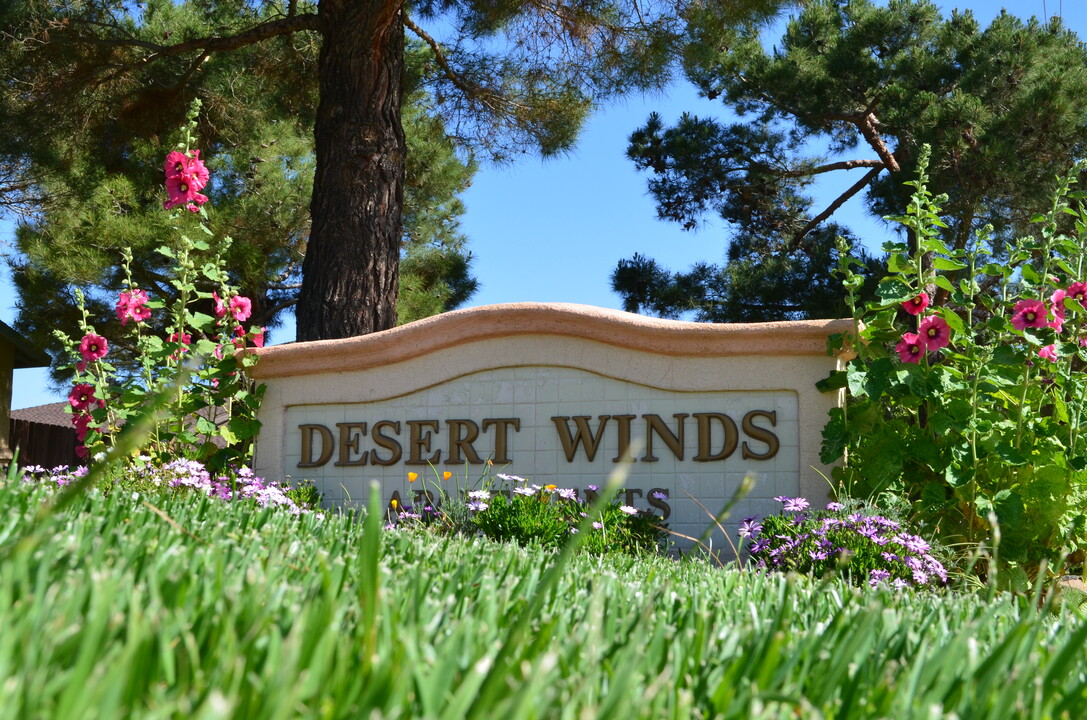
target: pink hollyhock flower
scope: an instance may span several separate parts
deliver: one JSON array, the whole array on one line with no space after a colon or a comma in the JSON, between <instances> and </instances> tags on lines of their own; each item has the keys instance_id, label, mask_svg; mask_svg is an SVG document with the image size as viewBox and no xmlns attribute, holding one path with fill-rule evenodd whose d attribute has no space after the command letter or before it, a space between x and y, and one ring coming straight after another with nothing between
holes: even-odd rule
<instances>
[{"instance_id":1,"label":"pink hollyhock flower","mask_svg":"<svg viewBox=\"0 0 1087 720\"><path fill-rule=\"evenodd\" d=\"M250 317L252 309L252 304L249 298L242 296L236 296L231 298L229 304L231 312L236 321L243 322Z\"/></svg>"},{"instance_id":2,"label":"pink hollyhock flower","mask_svg":"<svg viewBox=\"0 0 1087 720\"><path fill-rule=\"evenodd\" d=\"M80 342L79 350L83 358L84 364L84 368L79 370L82 372L85 368L87 363L93 362L105 356L108 351L108 342L103 338L93 333L88 333Z\"/></svg>"},{"instance_id":3,"label":"pink hollyhock flower","mask_svg":"<svg viewBox=\"0 0 1087 720\"><path fill-rule=\"evenodd\" d=\"M223 300L215 292L211 293L215 304L215 315L218 319L224 317L227 311L227 307Z\"/></svg>"},{"instance_id":4,"label":"pink hollyhock flower","mask_svg":"<svg viewBox=\"0 0 1087 720\"><path fill-rule=\"evenodd\" d=\"M1048 322L1048 326L1054 329L1058 334L1062 332L1066 309L1064 303L1067 294L1065 290L1057 289L1051 297L1053 320Z\"/></svg>"},{"instance_id":5,"label":"pink hollyhock flower","mask_svg":"<svg viewBox=\"0 0 1087 720\"><path fill-rule=\"evenodd\" d=\"M95 387L86 383L75 384L68 397L70 404L74 410L81 411L88 409L97 402L101 402L95 396Z\"/></svg>"},{"instance_id":6,"label":"pink hollyhock flower","mask_svg":"<svg viewBox=\"0 0 1087 720\"><path fill-rule=\"evenodd\" d=\"M235 326L233 333L235 337L233 341L234 346L239 349L245 346L247 334L249 339L255 347L264 347L264 342L265 328L261 328L251 327L248 334L243 326Z\"/></svg>"},{"instance_id":7,"label":"pink hollyhock flower","mask_svg":"<svg viewBox=\"0 0 1087 720\"><path fill-rule=\"evenodd\" d=\"M950 341L951 330L948 324L942 317L936 316L930 316L922 320L919 327L919 334L924 341L926 350L931 351L938 350L947 346Z\"/></svg>"},{"instance_id":8,"label":"pink hollyhock flower","mask_svg":"<svg viewBox=\"0 0 1087 720\"><path fill-rule=\"evenodd\" d=\"M207 202L208 198L198 192L197 181L190 173L166 177L166 187L169 198L164 204L164 209L168 210L176 206L185 205L190 211L195 211L196 207Z\"/></svg>"},{"instance_id":9,"label":"pink hollyhock flower","mask_svg":"<svg viewBox=\"0 0 1087 720\"><path fill-rule=\"evenodd\" d=\"M81 444L75 448L75 454L80 458L86 460L89 456L89 450L85 446Z\"/></svg>"},{"instance_id":10,"label":"pink hollyhock flower","mask_svg":"<svg viewBox=\"0 0 1087 720\"><path fill-rule=\"evenodd\" d=\"M926 292L921 292L918 296L901 304L905 311L910 314L916 316L925 310L930 305L930 299Z\"/></svg>"},{"instance_id":11,"label":"pink hollyhock flower","mask_svg":"<svg viewBox=\"0 0 1087 720\"><path fill-rule=\"evenodd\" d=\"M89 430L92 420L91 415L84 413L73 415L72 422L75 427L78 442L83 443Z\"/></svg>"},{"instance_id":12,"label":"pink hollyhock flower","mask_svg":"<svg viewBox=\"0 0 1087 720\"><path fill-rule=\"evenodd\" d=\"M1011 321L1014 328L1021 331L1028 327L1035 328L1045 327L1047 323L1047 311L1044 304L1041 300L1027 299L1016 303Z\"/></svg>"},{"instance_id":13,"label":"pink hollyhock flower","mask_svg":"<svg viewBox=\"0 0 1087 720\"><path fill-rule=\"evenodd\" d=\"M925 352L925 340L921 335L914 333L904 333L901 341L896 345L895 349L898 353L902 362L907 363L918 363Z\"/></svg>"},{"instance_id":14,"label":"pink hollyhock flower","mask_svg":"<svg viewBox=\"0 0 1087 720\"><path fill-rule=\"evenodd\" d=\"M185 333L178 333L176 332L169 335L168 341L180 345L179 349L170 356L171 360L177 361L183 353L188 352L192 339L191 334Z\"/></svg>"},{"instance_id":15,"label":"pink hollyhock flower","mask_svg":"<svg viewBox=\"0 0 1087 720\"><path fill-rule=\"evenodd\" d=\"M1076 282L1069 286L1066 292L1066 296L1078 300L1085 309L1087 309L1087 283L1083 282Z\"/></svg>"},{"instance_id":16,"label":"pink hollyhock flower","mask_svg":"<svg viewBox=\"0 0 1087 720\"><path fill-rule=\"evenodd\" d=\"M149 299L146 293L142 290L123 291L116 305L116 314L124 326L130 318L138 323L148 319L151 315L151 310L145 306Z\"/></svg>"},{"instance_id":17,"label":"pink hollyhock flower","mask_svg":"<svg viewBox=\"0 0 1087 720\"><path fill-rule=\"evenodd\" d=\"M197 192L205 187L209 179L210 175L205 165L199 157L200 150L193 150L191 158L178 150L169 153L164 164L164 173L167 178L183 175L188 175Z\"/></svg>"},{"instance_id":18,"label":"pink hollyhock flower","mask_svg":"<svg viewBox=\"0 0 1087 720\"><path fill-rule=\"evenodd\" d=\"M1055 345L1051 344L1041 348L1038 352L1038 358L1047 359L1055 363L1058 359Z\"/></svg>"}]
</instances>

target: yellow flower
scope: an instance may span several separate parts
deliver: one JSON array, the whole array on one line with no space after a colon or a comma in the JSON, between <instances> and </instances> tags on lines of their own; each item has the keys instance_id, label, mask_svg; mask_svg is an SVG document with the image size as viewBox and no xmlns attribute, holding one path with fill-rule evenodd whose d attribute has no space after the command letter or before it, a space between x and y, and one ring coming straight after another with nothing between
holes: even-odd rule
<instances>
[{"instance_id":1,"label":"yellow flower","mask_svg":"<svg viewBox=\"0 0 1087 720\"><path fill-rule=\"evenodd\" d=\"M557 489L557 485L553 484L545 485L545 489L549 491L553 491L553 490Z\"/></svg>"},{"instance_id":2,"label":"yellow flower","mask_svg":"<svg viewBox=\"0 0 1087 720\"><path fill-rule=\"evenodd\" d=\"M413 483L418 478L418 474L414 472L409 472L408 475L408 479L409 483Z\"/></svg>"},{"instance_id":3,"label":"yellow flower","mask_svg":"<svg viewBox=\"0 0 1087 720\"><path fill-rule=\"evenodd\" d=\"M452 477L452 473L448 471L444 471L446 472L443 472L443 480L448 480Z\"/></svg>"},{"instance_id":4,"label":"yellow flower","mask_svg":"<svg viewBox=\"0 0 1087 720\"><path fill-rule=\"evenodd\" d=\"M392 509L396 510L398 506L398 502L396 499L392 499L390 504Z\"/></svg>"}]
</instances>

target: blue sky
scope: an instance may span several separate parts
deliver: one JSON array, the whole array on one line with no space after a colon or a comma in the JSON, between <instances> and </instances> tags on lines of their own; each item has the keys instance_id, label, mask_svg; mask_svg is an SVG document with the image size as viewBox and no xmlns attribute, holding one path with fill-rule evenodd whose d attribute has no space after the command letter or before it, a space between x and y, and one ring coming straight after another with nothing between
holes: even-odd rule
<instances>
[{"instance_id":1,"label":"blue sky","mask_svg":"<svg viewBox=\"0 0 1087 720\"><path fill-rule=\"evenodd\" d=\"M711 218L696 232L683 232L677 225L657 220L655 208L646 191L646 178L625 158L626 138L656 110L670 123L684 111L720 117L726 113L722 104L697 97L694 89L680 80L666 93L645 97L627 98L599 111L589 122L575 150L563 158L544 160L528 155L513 165L482 167L463 198L468 209L462 224L475 257L474 272L482 286L468 306L527 301L578 303L618 309L621 301L610 289L609 276L617 261L640 252L674 270L685 269L698 260L721 261L726 240L722 227ZM939 4L947 15L954 8L971 9L984 27L1003 8L1021 17L1061 14L1066 25L1087 39L1087 2L1080 0L1010 0L1004 2L963 0ZM22 408L63 399L63 394L49 390L45 371L17 370L11 407ZM835 218L854 229L866 244L877 249L887 234L880 221L866 216L860 196L846 204ZM10 323L15 318L14 297L5 266L0 289L0 319ZM830 200L855 180L839 174L816 193ZM293 322L274 332L271 342L287 342L294 338ZM0 226L0 238L10 247L10 225Z\"/></svg>"}]
</instances>

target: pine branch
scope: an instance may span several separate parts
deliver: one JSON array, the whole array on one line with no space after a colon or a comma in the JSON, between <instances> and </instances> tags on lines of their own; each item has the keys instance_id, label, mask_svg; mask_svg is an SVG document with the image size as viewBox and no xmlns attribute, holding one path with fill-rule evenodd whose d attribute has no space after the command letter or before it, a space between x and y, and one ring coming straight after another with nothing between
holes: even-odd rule
<instances>
[{"instance_id":1,"label":"pine branch","mask_svg":"<svg viewBox=\"0 0 1087 720\"><path fill-rule=\"evenodd\" d=\"M131 37L100 37L81 35L61 35L60 39L70 42L121 47L133 47L151 50L150 54L140 60L141 65L151 62L163 57L171 57L199 50L205 54L233 50L258 43L271 38L308 30L315 31L319 30L318 17L315 13L304 13L261 23L234 35L199 38L170 45L157 44Z\"/></svg>"},{"instance_id":2,"label":"pine branch","mask_svg":"<svg viewBox=\"0 0 1087 720\"><path fill-rule=\"evenodd\" d=\"M887 167L892 173L900 171L900 167L893 154L883 140L877 129L879 124L878 120L873 112L869 112L864 116L864 120L856 126Z\"/></svg>"},{"instance_id":3,"label":"pine branch","mask_svg":"<svg viewBox=\"0 0 1087 720\"><path fill-rule=\"evenodd\" d=\"M886 167L885 163L881 160L873 159L857 159L855 160L839 161L801 170L791 170L775 173L780 177L806 177L810 176L838 170L847 170L864 167L871 168L882 168Z\"/></svg>"},{"instance_id":4,"label":"pine branch","mask_svg":"<svg viewBox=\"0 0 1087 720\"><path fill-rule=\"evenodd\" d=\"M433 53L439 67L452 84L467 95L472 96L479 94L480 88L468 85L458 73L452 68L440 46L433 38L415 23L405 12L402 17L403 24L428 45Z\"/></svg>"},{"instance_id":5,"label":"pine branch","mask_svg":"<svg viewBox=\"0 0 1087 720\"><path fill-rule=\"evenodd\" d=\"M882 163L879 167L874 167L857 182L843 193L824 210L806 224L793 238L789 247L790 251L795 251L804 237L822 222L828 218L847 201L863 189L875 179L884 168Z\"/></svg>"}]
</instances>

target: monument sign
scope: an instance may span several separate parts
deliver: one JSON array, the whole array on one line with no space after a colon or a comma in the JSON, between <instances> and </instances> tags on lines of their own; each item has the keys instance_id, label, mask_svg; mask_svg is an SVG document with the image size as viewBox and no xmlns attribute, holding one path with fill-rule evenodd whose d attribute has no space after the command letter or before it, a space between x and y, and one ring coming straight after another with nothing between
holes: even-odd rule
<instances>
[{"instance_id":1,"label":"monument sign","mask_svg":"<svg viewBox=\"0 0 1087 720\"><path fill-rule=\"evenodd\" d=\"M685 535L700 536L714 514L733 496L747 474L757 482L729 519L733 527L743 515L772 513L781 508L773 497L802 495L817 503L829 492L817 455L828 410L840 400L836 393L818 393L814 384L835 367L836 359L826 356L826 337L847 327L844 320L718 325L661 320L588 306L524 303L456 311L364 337L262 348L253 376L267 384L254 469L263 476L313 480L329 504L365 502L371 480L380 482L385 503L397 497L402 504L422 492L422 483L408 484L409 472L432 479L450 471L464 483L502 472L583 492L590 486L601 486L624 458L630 461L622 502L664 516L670 528Z\"/></svg>"}]
</instances>

